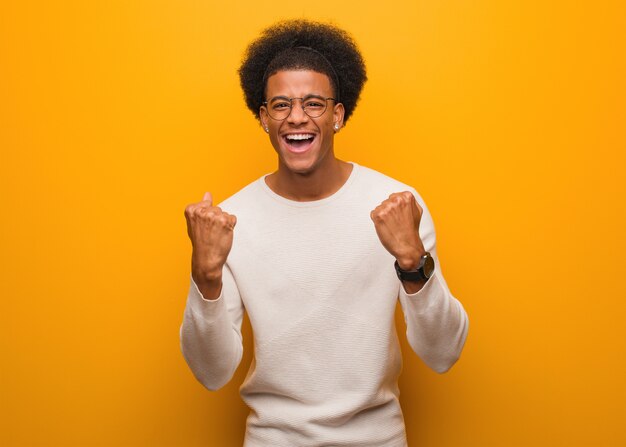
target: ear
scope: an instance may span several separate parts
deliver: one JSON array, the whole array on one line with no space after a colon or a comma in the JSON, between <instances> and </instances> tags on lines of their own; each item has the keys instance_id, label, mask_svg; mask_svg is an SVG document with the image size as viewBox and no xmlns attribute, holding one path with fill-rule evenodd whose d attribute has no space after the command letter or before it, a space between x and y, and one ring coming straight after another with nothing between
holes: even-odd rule
<instances>
[{"instance_id":1,"label":"ear","mask_svg":"<svg viewBox=\"0 0 626 447\"><path fill-rule=\"evenodd\" d=\"M334 105L333 114L333 125L338 125L340 130L343 126L343 122L345 113L345 109L343 104L342 103L338 103Z\"/></svg>"},{"instance_id":2,"label":"ear","mask_svg":"<svg viewBox=\"0 0 626 447\"><path fill-rule=\"evenodd\" d=\"M260 122L264 130L268 128L269 118L266 107L265 106L261 106L259 112L259 116Z\"/></svg>"}]
</instances>

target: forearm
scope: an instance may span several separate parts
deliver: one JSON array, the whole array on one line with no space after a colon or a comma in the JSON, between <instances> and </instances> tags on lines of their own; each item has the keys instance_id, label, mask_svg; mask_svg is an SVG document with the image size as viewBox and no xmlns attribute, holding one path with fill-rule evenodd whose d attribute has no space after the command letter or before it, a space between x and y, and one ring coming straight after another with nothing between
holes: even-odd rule
<instances>
[{"instance_id":1,"label":"forearm","mask_svg":"<svg viewBox=\"0 0 626 447\"><path fill-rule=\"evenodd\" d=\"M222 286L222 279L221 274L209 280L202 280L199 275L192 274L193 280L202 296L205 300L212 301L216 300L220 297Z\"/></svg>"},{"instance_id":2,"label":"forearm","mask_svg":"<svg viewBox=\"0 0 626 447\"><path fill-rule=\"evenodd\" d=\"M429 279L417 293L412 294L406 293L400 295L404 303L405 317L407 325L407 338L414 352L430 367L439 373L445 372L458 360L464 345L468 328L468 320L467 315L460 302L454 298L438 276L441 272L437 272L434 276Z\"/></svg>"},{"instance_id":3,"label":"forearm","mask_svg":"<svg viewBox=\"0 0 626 447\"><path fill-rule=\"evenodd\" d=\"M406 294L414 294L418 292L423 288L426 283L426 279L421 281L401 281L403 287Z\"/></svg>"},{"instance_id":4,"label":"forearm","mask_svg":"<svg viewBox=\"0 0 626 447\"><path fill-rule=\"evenodd\" d=\"M180 331L181 349L185 359L196 378L207 388L211 390L219 389L229 381L237 367L242 357L242 346L241 337L231 319L227 309L225 299L221 291L214 300L205 300L198 286L192 281L190 287L186 309Z\"/></svg>"}]
</instances>

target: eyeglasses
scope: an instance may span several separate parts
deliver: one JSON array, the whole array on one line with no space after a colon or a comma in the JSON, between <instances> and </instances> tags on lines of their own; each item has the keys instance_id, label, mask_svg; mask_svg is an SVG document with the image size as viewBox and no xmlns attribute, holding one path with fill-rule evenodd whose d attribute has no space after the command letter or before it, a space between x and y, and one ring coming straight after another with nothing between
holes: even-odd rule
<instances>
[{"instance_id":1,"label":"eyeglasses","mask_svg":"<svg viewBox=\"0 0 626 447\"><path fill-rule=\"evenodd\" d=\"M326 98L316 95L308 95L303 98L290 98L283 96L279 96L272 98L268 101L263 102L263 105L265 105L270 118L281 121L286 119L291 113L293 106L293 101L297 99L301 100L301 106L304 112L311 118L317 118L324 114L329 100L336 101L336 98Z\"/></svg>"}]
</instances>

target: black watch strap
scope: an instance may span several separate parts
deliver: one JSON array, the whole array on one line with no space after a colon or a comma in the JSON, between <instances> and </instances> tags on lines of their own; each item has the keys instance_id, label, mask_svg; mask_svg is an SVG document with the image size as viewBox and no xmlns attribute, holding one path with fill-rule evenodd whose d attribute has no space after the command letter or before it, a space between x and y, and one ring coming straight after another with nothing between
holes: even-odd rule
<instances>
[{"instance_id":1,"label":"black watch strap","mask_svg":"<svg viewBox=\"0 0 626 447\"><path fill-rule=\"evenodd\" d=\"M427 252L421 257L419 266L414 270L405 270L401 269L396 259L394 265L395 269L399 279L402 281L421 281L428 280L432 275L434 271L434 261L429 252Z\"/></svg>"}]
</instances>

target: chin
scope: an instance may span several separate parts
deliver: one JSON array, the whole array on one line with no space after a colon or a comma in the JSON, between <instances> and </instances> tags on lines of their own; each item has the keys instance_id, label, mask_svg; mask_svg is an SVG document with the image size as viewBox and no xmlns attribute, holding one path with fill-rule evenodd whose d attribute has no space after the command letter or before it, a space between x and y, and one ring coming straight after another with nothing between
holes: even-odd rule
<instances>
[{"instance_id":1,"label":"chin","mask_svg":"<svg viewBox=\"0 0 626 447\"><path fill-rule=\"evenodd\" d=\"M283 159L281 164L290 172L301 175L306 175L314 172L318 164L313 161L298 160L294 161L287 161Z\"/></svg>"},{"instance_id":2,"label":"chin","mask_svg":"<svg viewBox=\"0 0 626 447\"><path fill-rule=\"evenodd\" d=\"M281 149L280 163L285 169L290 172L301 175L305 175L313 173L321 165L324 158L316 151L312 151L306 155L302 154L293 154L286 150L283 153Z\"/></svg>"}]
</instances>

